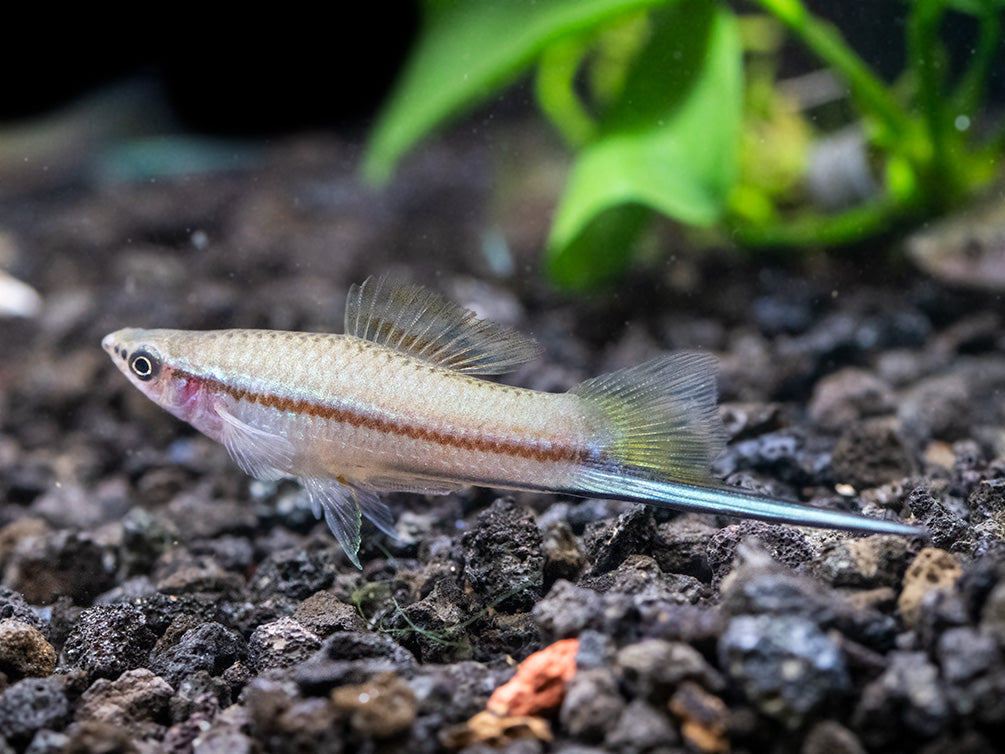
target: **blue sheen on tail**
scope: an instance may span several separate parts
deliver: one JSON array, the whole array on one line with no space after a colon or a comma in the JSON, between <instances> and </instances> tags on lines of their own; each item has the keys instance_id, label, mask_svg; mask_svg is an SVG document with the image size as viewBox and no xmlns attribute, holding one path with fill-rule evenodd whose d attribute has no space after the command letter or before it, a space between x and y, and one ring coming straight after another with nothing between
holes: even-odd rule
<instances>
[{"instance_id":1,"label":"blue sheen on tail","mask_svg":"<svg viewBox=\"0 0 1005 754\"><path fill-rule=\"evenodd\" d=\"M585 474L586 490L569 491L579 495L638 502L678 510L757 519L772 522L814 527L846 530L867 533L880 533L910 536L928 536L927 530L921 527L883 519L875 519L851 513L812 507L794 502L774 499L731 488L700 486L692 483L625 476L622 471L616 472L594 469Z\"/></svg>"},{"instance_id":2,"label":"blue sheen on tail","mask_svg":"<svg viewBox=\"0 0 1005 754\"><path fill-rule=\"evenodd\" d=\"M927 536L924 528L765 497L709 481L709 466L725 445L725 432L717 410L716 361L711 354L680 352L586 381L572 389L599 418L594 452L568 491L581 496L625 500L681 510L757 519L782 523L874 533Z\"/></svg>"}]
</instances>

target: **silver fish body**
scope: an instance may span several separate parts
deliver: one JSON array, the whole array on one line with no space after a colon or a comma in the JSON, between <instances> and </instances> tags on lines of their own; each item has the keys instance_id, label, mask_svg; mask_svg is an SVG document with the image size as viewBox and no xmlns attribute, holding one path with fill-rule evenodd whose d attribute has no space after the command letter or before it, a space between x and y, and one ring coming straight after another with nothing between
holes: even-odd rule
<instances>
[{"instance_id":1,"label":"silver fish body","mask_svg":"<svg viewBox=\"0 0 1005 754\"><path fill-rule=\"evenodd\" d=\"M106 338L106 349L129 355L146 354L160 363L157 388L133 374L130 378L159 404L210 437L227 445L235 427L245 425L285 441L285 456L275 470L294 477L344 477L360 484L397 489L458 488L466 484L509 485L524 479L534 487L562 487L570 483L597 430L598 417L590 415L589 404L573 394L550 394L494 383L425 362L382 345L352 336L257 330L190 331L168 330L122 330ZM256 477L268 470L259 465Z\"/></svg>"},{"instance_id":2,"label":"silver fish body","mask_svg":"<svg viewBox=\"0 0 1005 754\"><path fill-rule=\"evenodd\" d=\"M124 329L108 335L101 344L134 385L162 407L224 445L245 473L261 479L298 478L308 491L316 514L323 517L357 567L362 516L393 535L393 519L378 493L391 490L443 493L471 484L502 488L542 490L637 501L677 508L860 531L918 535L923 531L900 523L813 508L707 484L708 468L725 441L716 406L714 357L696 353L673 354L582 383L566 393L552 394L498 384L475 376L502 372L537 355L537 347L529 339L471 314L423 288L378 279L353 288L347 303L345 335L257 330L192 331Z\"/></svg>"}]
</instances>

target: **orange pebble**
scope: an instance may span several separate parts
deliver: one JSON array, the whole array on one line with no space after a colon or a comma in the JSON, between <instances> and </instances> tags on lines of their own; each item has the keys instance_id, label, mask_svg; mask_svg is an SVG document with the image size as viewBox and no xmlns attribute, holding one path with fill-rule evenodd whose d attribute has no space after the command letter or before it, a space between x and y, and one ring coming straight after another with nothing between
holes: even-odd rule
<instances>
[{"instance_id":1,"label":"orange pebble","mask_svg":"<svg viewBox=\"0 0 1005 754\"><path fill-rule=\"evenodd\" d=\"M522 716L535 715L556 709L561 703L565 694L565 684L574 675L576 668L575 658L578 647L578 639L567 639L556 642L542 650L529 656L519 665L516 675L493 693L487 704L487 709L497 714Z\"/></svg>"}]
</instances>

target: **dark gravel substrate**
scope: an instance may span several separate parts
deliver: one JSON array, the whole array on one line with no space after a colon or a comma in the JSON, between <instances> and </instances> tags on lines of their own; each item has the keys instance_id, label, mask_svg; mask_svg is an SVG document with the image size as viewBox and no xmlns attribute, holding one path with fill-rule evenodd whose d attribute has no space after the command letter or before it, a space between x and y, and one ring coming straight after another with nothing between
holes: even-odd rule
<instances>
[{"instance_id":1,"label":"dark gravel substrate","mask_svg":"<svg viewBox=\"0 0 1005 754\"><path fill-rule=\"evenodd\" d=\"M1005 734L1005 346L997 298L956 291L871 255L774 267L680 248L664 269L637 275L612 294L569 300L548 291L534 272L548 209L524 186L503 203L490 201L492 157L478 147L434 145L384 194L362 190L351 177L357 149L333 140L305 138L272 147L256 167L245 172L105 185L53 182L28 194L6 189L0 202L1 263L45 298L40 315L0 325L0 569L0 751L423 752L485 747L463 727L526 656L562 638L579 637L576 669L559 708L542 714L550 728L508 722L491 741L511 752L993 752ZM101 336L124 325L338 330L348 284L382 271L417 280L541 340L546 356L506 379L533 388L563 391L579 380L676 348L705 348L721 356L722 413L732 439L714 471L728 482L835 507L916 519L931 528L931 541L865 537L667 512L633 505L474 489L444 497L392 494L400 539L365 531L361 573L348 563L295 484L250 482L216 445L156 408L125 381L98 346ZM514 277L494 277L486 250L499 228L510 240Z\"/></svg>"}]
</instances>

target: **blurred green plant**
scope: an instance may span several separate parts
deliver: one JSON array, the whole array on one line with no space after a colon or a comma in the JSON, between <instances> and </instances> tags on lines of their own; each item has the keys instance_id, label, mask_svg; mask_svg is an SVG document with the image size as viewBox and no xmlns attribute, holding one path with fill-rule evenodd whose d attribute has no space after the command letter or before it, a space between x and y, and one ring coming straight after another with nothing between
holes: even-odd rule
<instances>
[{"instance_id":1,"label":"blurred green plant","mask_svg":"<svg viewBox=\"0 0 1005 754\"><path fill-rule=\"evenodd\" d=\"M800 0L753 0L766 14L738 18L726 3L702 0L425 0L423 25L416 48L371 137L363 167L365 177L376 184L387 180L404 154L437 127L486 100L533 68L537 105L576 155L565 190L555 214L547 248L547 270L558 284L583 291L612 281L624 272L654 211L691 226L717 228L741 244L763 247L830 246L860 241L875 233L954 208L995 180L1005 146L1005 131L978 128L992 65L1000 43L1003 0L913 0L905 4L908 65L895 86L886 85L828 23L814 16ZM863 138L863 154L876 175L876 191L838 212L814 208L801 189L815 132L810 122L788 98L774 77L783 28L800 40L845 87ZM950 77L947 53L941 44L940 25L949 10L975 17L979 31L972 55L961 75Z\"/></svg>"}]
</instances>

